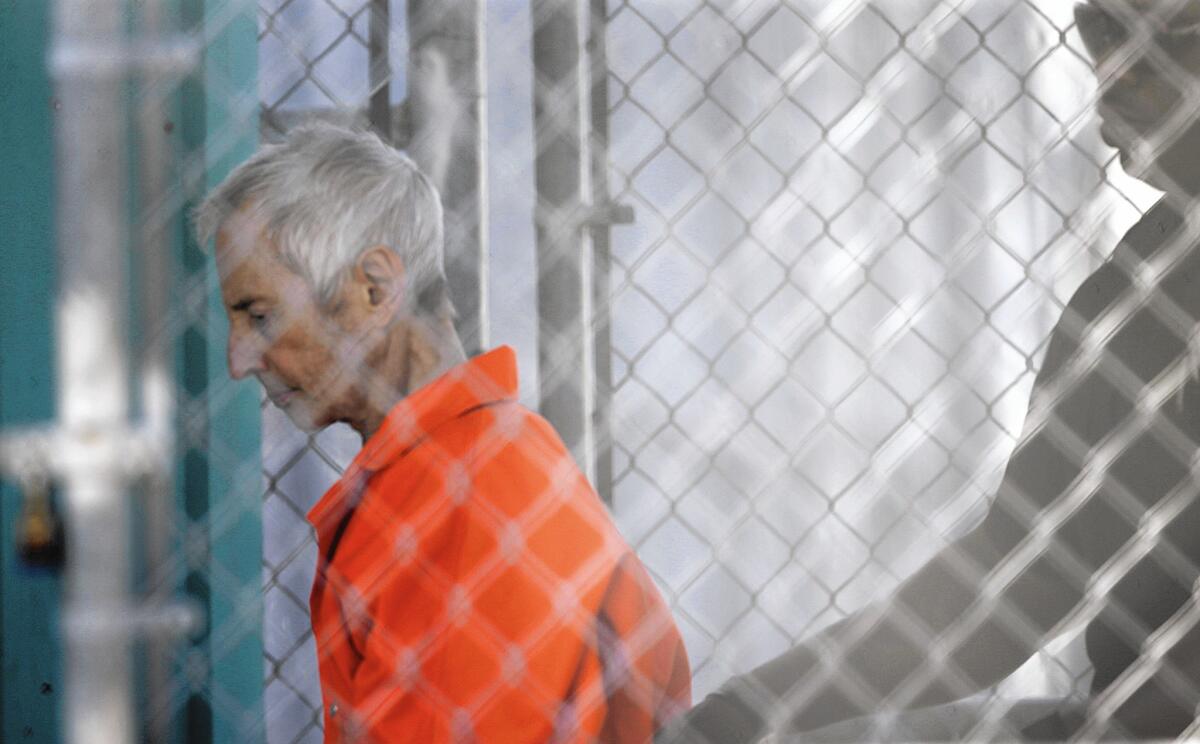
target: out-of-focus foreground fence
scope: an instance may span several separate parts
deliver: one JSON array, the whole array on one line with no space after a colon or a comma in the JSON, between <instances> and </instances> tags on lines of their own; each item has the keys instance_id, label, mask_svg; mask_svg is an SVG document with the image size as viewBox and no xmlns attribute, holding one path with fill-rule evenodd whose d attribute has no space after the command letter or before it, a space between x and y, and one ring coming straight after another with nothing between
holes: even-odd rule
<instances>
[{"instance_id":1,"label":"out-of-focus foreground fence","mask_svg":"<svg viewBox=\"0 0 1200 744\"><path fill-rule=\"evenodd\" d=\"M321 703L307 602L317 553L305 514L359 447L348 429L305 435L223 373L223 328L211 265L186 238L185 210L252 148L313 117L360 122L408 151L441 188L446 206L450 283L470 350L511 342L520 353L525 400L556 424L672 605L691 658L697 698L889 590L982 515L1018 435L1049 331L1073 291L1157 195L1128 178L1098 137L1093 112L1095 82L1067 3L1014 0L867 2L692 0L433 2L299 0L140 2L133 27L107 30L131 56L118 64L97 28L51 31L48 17L0 8L0 19L42 24L25 42L26 94L42 118L86 117L60 138L59 204L111 192L109 252L93 261L114 267L132 244L132 274L107 283L112 348L132 350L109 369L120 404L96 414L117 432L137 430L147 463L125 474L141 491L105 518L122 525L111 574L137 579L76 606L57 606L55 579L25 574L4 556L5 643L36 595L82 649L115 632L101 621L138 598L137 668L126 653L111 683L126 689L122 700L95 703L151 738L262 737L274 743L320 741ZM10 339L51 336L48 315L31 319L24 287L4 302L5 427L50 415L46 386L23 384L13 369L40 365L48 377L53 355ZM1003 697L1081 697L1090 669L1073 639L1037 656L994 694ZM130 155L97 172L126 174L104 186L74 175L68 139L106 136L122 152L128 125L139 133ZM61 85L93 86L104 75L134 82L133 103L112 106L110 122L73 111ZM5 670L5 699L37 698L40 708L5 707L5 739L30 716L53 729L54 708L31 690L59 673ZM27 493L56 466L23 453L11 456ZM24 127L3 140L49 168L49 147ZM85 345L89 330L70 331L69 291L62 292L56 345ZM89 516L63 502L69 546L88 543ZM68 642L63 659L68 678L94 665ZM54 94L30 61L46 57L60 85ZM4 492L5 530L18 523L17 491ZM13 237L29 257L51 232ZM6 652L12 659L36 656L31 639ZM0 50L23 31L0 24ZM80 566L69 591L95 579ZM69 358L55 382L71 385Z\"/></svg>"}]
</instances>

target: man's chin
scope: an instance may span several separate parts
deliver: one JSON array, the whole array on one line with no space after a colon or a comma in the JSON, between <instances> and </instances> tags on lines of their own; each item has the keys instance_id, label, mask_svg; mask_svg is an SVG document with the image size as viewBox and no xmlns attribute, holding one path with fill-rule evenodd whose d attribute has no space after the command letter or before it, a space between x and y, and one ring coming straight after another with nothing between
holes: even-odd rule
<instances>
[{"instance_id":1,"label":"man's chin","mask_svg":"<svg viewBox=\"0 0 1200 744\"><path fill-rule=\"evenodd\" d=\"M1147 166L1126 155L1125 151L1121 151L1121 165L1128 175L1175 198L1193 200L1200 194L1200 172L1190 169L1165 169L1155 162Z\"/></svg>"},{"instance_id":2,"label":"man's chin","mask_svg":"<svg viewBox=\"0 0 1200 744\"><path fill-rule=\"evenodd\" d=\"M1119 162L1127 175L1146 184L1163 191L1171 191L1175 189L1165 188L1170 180L1152 159L1146 157L1144 152L1138 152L1135 145L1130 144L1117 147Z\"/></svg>"},{"instance_id":3,"label":"man's chin","mask_svg":"<svg viewBox=\"0 0 1200 744\"><path fill-rule=\"evenodd\" d=\"M1200 144L1193 135L1160 153L1155 153L1143 139L1115 144L1123 170L1130 176L1172 196L1193 199L1200 195L1200 157L1195 150Z\"/></svg>"},{"instance_id":4,"label":"man's chin","mask_svg":"<svg viewBox=\"0 0 1200 744\"><path fill-rule=\"evenodd\" d=\"M286 415L296 428L307 433L315 433L324 427L312 407L308 405L303 401L296 400L279 407Z\"/></svg>"}]
</instances>

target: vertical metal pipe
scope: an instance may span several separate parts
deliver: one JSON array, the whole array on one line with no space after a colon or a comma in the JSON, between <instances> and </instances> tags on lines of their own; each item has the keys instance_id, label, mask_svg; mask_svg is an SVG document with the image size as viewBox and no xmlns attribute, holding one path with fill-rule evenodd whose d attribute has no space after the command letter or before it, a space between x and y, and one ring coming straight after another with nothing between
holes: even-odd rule
<instances>
[{"instance_id":1,"label":"vertical metal pipe","mask_svg":"<svg viewBox=\"0 0 1200 744\"><path fill-rule=\"evenodd\" d=\"M594 434L595 458L594 484L603 501L611 506L613 483L611 414L612 404L612 368L610 300L611 224L609 220L593 220L591 238L593 265L593 329L595 384L595 404L591 422ZM595 203L607 203L609 199L608 168L609 114L606 36L607 0L590 0L591 13L588 34L590 86L591 144L591 178L592 198Z\"/></svg>"},{"instance_id":2,"label":"vertical metal pipe","mask_svg":"<svg viewBox=\"0 0 1200 744\"><path fill-rule=\"evenodd\" d=\"M126 168L123 33L126 11L121 0L57 0L52 62L59 107L56 124L58 244L61 282L57 313L59 418L69 448L62 477L68 546L63 608L65 640L65 738L73 744L120 744L133 741L134 729L128 637L116 621L127 613L130 566L128 516L119 446L120 434L126 428L129 406L125 327Z\"/></svg>"},{"instance_id":3,"label":"vertical metal pipe","mask_svg":"<svg viewBox=\"0 0 1200 744\"><path fill-rule=\"evenodd\" d=\"M392 76L389 45L390 33L390 15L389 0L370 0L368 33L369 37L368 53L369 79L371 94L369 104L369 120L372 127L386 140L390 142L394 139L390 98L390 82Z\"/></svg>"},{"instance_id":4,"label":"vertical metal pipe","mask_svg":"<svg viewBox=\"0 0 1200 744\"><path fill-rule=\"evenodd\" d=\"M446 269L450 293L458 314L457 327L468 355L479 352L489 344L488 299L488 232L485 44L484 40L485 8L484 0L408 0L410 52L408 109L409 121L408 152L440 190L445 213Z\"/></svg>"},{"instance_id":5,"label":"vertical metal pipe","mask_svg":"<svg viewBox=\"0 0 1200 744\"><path fill-rule=\"evenodd\" d=\"M554 426L587 475L594 476L590 436L591 344L587 316L590 297L584 226L587 215L587 145L584 134L584 114L591 83L581 64L583 0L533 0L533 87L535 146L536 225L538 278L540 410Z\"/></svg>"}]
</instances>

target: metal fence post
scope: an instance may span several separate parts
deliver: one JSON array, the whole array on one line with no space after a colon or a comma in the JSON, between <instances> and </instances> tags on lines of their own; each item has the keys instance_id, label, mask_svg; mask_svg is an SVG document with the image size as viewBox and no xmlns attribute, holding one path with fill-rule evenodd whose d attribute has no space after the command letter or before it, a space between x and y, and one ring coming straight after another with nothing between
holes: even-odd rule
<instances>
[{"instance_id":1,"label":"metal fence post","mask_svg":"<svg viewBox=\"0 0 1200 744\"><path fill-rule=\"evenodd\" d=\"M587 213L587 144L584 138L585 104L591 84L581 63L584 7L579 1L533 0L533 30L534 112L537 258L538 284L540 410L556 429L590 479L594 474L590 425L592 378L588 311L591 303L587 251L583 229Z\"/></svg>"},{"instance_id":2,"label":"metal fence post","mask_svg":"<svg viewBox=\"0 0 1200 744\"><path fill-rule=\"evenodd\" d=\"M458 314L457 327L468 354L477 353L489 344L487 301L488 271L486 173L486 79L484 71L484 5L482 0L411 0L408 4L410 63L408 105L409 153L440 189L445 215L445 263L450 292Z\"/></svg>"},{"instance_id":3,"label":"metal fence post","mask_svg":"<svg viewBox=\"0 0 1200 744\"><path fill-rule=\"evenodd\" d=\"M612 504L613 475L611 408L612 404L612 340L610 300L611 292L611 219L593 219L590 226L593 275L592 285L595 398L590 424L594 433L595 460L593 482L598 493L606 503ZM591 15L588 30L591 130L591 184L593 200L607 202L609 194L608 173L609 110L606 35L607 0L590 0Z\"/></svg>"},{"instance_id":4,"label":"metal fence post","mask_svg":"<svg viewBox=\"0 0 1200 744\"><path fill-rule=\"evenodd\" d=\"M369 76L371 92L368 107L368 118L375 130L386 139L390 140L393 132L390 96L390 84L392 77L390 62L389 35L390 29L390 13L389 0L370 0L368 34L369 38L368 53Z\"/></svg>"},{"instance_id":5,"label":"metal fence post","mask_svg":"<svg viewBox=\"0 0 1200 744\"><path fill-rule=\"evenodd\" d=\"M127 348L125 334L126 160L123 38L124 4L119 0L59 0L55 7L55 35L51 57L59 110L56 123L58 238L61 277L57 313L60 427L71 452L64 459L62 477L68 545L64 606L66 702L65 727L67 742L119 744L133 740L135 729L127 628L130 562L130 536L123 448L129 412Z\"/></svg>"}]
</instances>

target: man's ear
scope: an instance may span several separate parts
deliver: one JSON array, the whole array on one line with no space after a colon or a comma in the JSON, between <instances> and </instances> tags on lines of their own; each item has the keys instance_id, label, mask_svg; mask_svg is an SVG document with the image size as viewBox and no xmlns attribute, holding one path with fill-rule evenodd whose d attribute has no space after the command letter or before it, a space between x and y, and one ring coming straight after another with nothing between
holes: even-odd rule
<instances>
[{"instance_id":1,"label":"man's ear","mask_svg":"<svg viewBox=\"0 0 1200 744\"><path fill-rule=\"evenodd\" d=\"M370 248L361 254L355 262L354 275L360 294L360 300L366 305L365 309L372 314L382 311L388 319L394 317L403 305L405 300L405 283L406 273L403 259L388 247L381 245Z\"/></svg>"}]
</instances>

